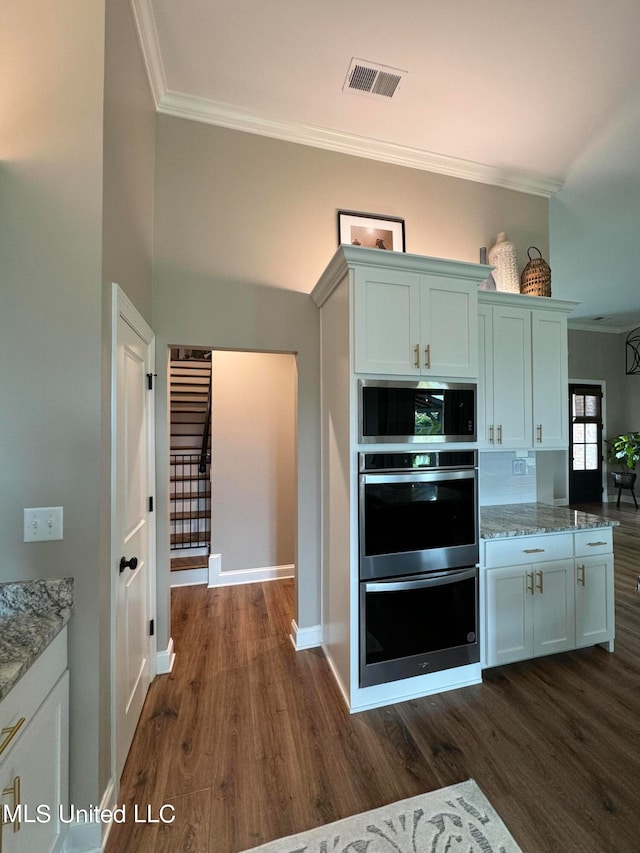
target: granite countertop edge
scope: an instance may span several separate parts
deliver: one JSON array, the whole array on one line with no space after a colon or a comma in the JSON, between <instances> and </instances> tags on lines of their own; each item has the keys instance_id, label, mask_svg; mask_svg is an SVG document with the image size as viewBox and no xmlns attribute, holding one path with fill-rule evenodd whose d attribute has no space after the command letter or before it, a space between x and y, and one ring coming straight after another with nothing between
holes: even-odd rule
<instances>
[{"instance_id":1,"label":"granite countertop edge","mask_svg":"<svg viewBox=\"0 0 640 853\"><path fill-rule=\"evenodd\" d=\"M487 506L480 508L480 539L491 540L509 538L520 536L567 532L619 526L618 521L567 507L561 507L538 503Z\"/></svg>"},{"instance_id":2,"label":"granite countertop edge","mask_svg":"<svg viewBox=\"0 0 640 853\"><path fill-rule=\"evenodd\" d=\"M0 584L0 702L5 697L67 624L73 611L73 578L52 579L6 583Z\"/></svg>"}]
</instances>

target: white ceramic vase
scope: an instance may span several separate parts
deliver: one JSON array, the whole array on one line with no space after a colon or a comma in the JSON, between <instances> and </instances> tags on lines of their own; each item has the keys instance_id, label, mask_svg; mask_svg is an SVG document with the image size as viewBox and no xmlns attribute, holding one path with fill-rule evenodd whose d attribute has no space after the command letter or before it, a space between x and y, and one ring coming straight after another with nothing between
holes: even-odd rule
<instances>
[{"instance_id":1,"label":"white ceramic vase","mask_svg":"<svg viewBox=\"0 0 640 853\"><path fill-rule=\"evenodd\" d=\"M493 274L497 290L520 293L520 284L518 271L516 247L514 243L508 240L505 232L499 232L495 245L489 250L488 257L489 264L495 267Z\"/></svg>"}]
</instances>

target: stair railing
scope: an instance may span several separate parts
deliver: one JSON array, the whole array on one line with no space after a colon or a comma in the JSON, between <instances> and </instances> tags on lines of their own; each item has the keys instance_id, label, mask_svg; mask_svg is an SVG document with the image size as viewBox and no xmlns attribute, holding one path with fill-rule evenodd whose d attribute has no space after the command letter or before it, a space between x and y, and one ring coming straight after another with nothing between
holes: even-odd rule
<instances>
[{"instance_id":1,"label":"stair railing","mask_svg":"<svg viewBox=\"0 0 640 853\"><path fill-rule=\"evenodd\" d=\"M209 456L209 437L211 417L212 400L211 385L211 378L209 384L207 406L206 414L204 423L199 465L199 473L206 473L207 465L210 461Z\"/></svg>"}]
</instances>

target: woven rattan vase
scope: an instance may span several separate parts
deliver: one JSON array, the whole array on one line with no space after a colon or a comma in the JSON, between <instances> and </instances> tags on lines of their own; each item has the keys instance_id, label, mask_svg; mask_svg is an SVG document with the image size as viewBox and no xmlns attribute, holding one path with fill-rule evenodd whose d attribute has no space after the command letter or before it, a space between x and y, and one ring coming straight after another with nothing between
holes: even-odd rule
<instances>
[{"instance_id":1,"label":"woven rattan vase","mask_svg":"<svg viewBox=\"0 0 640 853\"><path fill-rule=\"evenodd\" d=\"M529 262L524 268L521 276L520 287L520 293L527 295L551 297L551 270L548 264L542 257L540 250L533 246L528 249ZM531 253L532 249L536 251L540 257L531 259Z\"/></svg>"},{"instance_id":2,"label":"woven rattan vase","mask_svg":"<svg viewBox=\"0 0 640 853\"><path fill-rule=\"evenodd\" d=\"M497 290L520 293L520 282L518 273L516 247L514 243L508 240L505 232L500 232L497 237L496 243L490 250L488 254L489 264L495 267L493 274Z\"/></svg>"}]
</instances>

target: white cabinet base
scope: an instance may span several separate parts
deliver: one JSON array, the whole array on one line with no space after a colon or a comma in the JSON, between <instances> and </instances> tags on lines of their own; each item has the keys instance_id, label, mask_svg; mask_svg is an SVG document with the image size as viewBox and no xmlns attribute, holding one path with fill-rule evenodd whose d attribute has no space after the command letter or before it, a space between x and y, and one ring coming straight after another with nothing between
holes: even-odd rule
<instances>
[{"instance_id":1,"label":"white cabinet base","mask_svg":"<svg viewBox=\"0 0 640 853\"><path fill-rule=\"evenodd\" d=\"M599 644L612 653L614 646L614 583L611 527L586 531L510 538L485 541L483 548L482 590L483 634L483 667L490 667Z\"/></svg>"}]
</instances>

